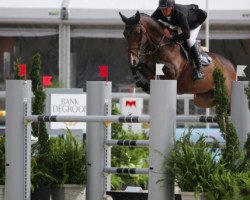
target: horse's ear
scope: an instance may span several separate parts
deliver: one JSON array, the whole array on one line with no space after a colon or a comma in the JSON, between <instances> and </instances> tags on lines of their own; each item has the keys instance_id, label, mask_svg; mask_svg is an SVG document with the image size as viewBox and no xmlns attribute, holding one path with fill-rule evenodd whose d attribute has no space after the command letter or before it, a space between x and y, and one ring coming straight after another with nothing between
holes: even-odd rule
<instances>
[{"instance_id":1,"label":"horse's ear","mask_svg":"<svg viewBox=\"0 0 250 200\"><path fill-rule=\"evenodd\" d=\"M140 14L138 10L135 15L135 18L138 23L140 20Z\"/></svg>"},{"instance_id":2,"label":"horse's ear","mask_svg":"<svg viewBox=\"0 0 250 200\"><path fill-rule=\"evenodd\" d=\"M119 14L122 20L126 25L128 18L125 16L120 12L119 13Z\"/></svg>"}]
</instances>

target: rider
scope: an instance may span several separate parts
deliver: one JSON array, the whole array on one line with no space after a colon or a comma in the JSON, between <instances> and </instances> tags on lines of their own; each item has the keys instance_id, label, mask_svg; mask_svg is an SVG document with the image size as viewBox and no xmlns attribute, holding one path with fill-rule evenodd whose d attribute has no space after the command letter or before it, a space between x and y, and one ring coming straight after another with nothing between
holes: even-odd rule
<instances>
[{"instance_id":1,"label":"rider","mask_svg":"<svg viewBox=\"0 0 250 200\"><path fill-rule=\"evenodd\" d=\"M189 5L185 5L175 4L175 0L159 0L159 6L151 16L153 18L157 20L161 20L180 29L180 30L177 29L178 34L174 34L171 36L169 32L164 30L164 32L168 37L172 37L173 41L180 42L186 40L188 46L190 50L190 53L195 64L195 67L193 73L194 79L204 79L204 74L201 68L202 66L198 50L195 44L201 25L206 19L207 13L199 8L198 5L193 4Z\"/></svg>"}]
</instances>

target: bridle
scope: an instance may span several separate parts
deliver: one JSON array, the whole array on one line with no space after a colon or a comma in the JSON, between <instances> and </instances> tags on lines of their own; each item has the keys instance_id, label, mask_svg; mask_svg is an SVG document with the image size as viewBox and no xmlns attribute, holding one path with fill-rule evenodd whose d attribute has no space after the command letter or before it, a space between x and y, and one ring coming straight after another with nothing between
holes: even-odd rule
<instances>
[{"instance_id":1,"label":"bridle","mask_svg":"<svg viewBox=\"0 0 250 200\"><path fill-rule=\"evenodd\" d=\"M158 42L154 42L147 32L145 27L141 24L137 24L133 25L126 25L126 29L130 29L130 33L135 27L140 27L140 37L141 39L137 47L134 47L128 48L128 52L138 57L139 61L143 63L145 58L145 56L152 55L156 53L160 48L169 44L173 43L172 39L168 38L166 38L165 33ZM144 35L146 38L145 43L142 43L143 37ZM153 47L148 49L148 46ZM134 52L135 49L138 53ZM148 45L147 43L148 41Z\"/></svg>"},{"instance_id":2,"label":"bridle","mask_svg":"<svg viewBox=\"0 0 250 200\"><path fill-rule=\"evenodd\" d=\"M128 48L128 52L138 57L137 53L134 52L134 50L138 50L139 52L140 48L142 39L144 33L143 32L141 28L141 25L139 24L136 24L132 25L127 25L125 26L125 30L127 30L126 32L130 34L133 30L134 28L139 27L140 27L140 42L139 42L137 47L132 47Z\"/></svg>"},{"instance_id":3,"label":"bridle","mask_svg":"<svg viewBox=\"0 0 250 200\"><path fill-rule=\"evenodd\" d=\"M139 24L129 25L126 24L125 29L125 30L128 34L128 35L135 29L133 28L139 27L140 29L140 41L137 46L128 48L128 52L138 58L139 62L135 65L130 64L130 68L132 72L132 74L135 80L137 87L141 87L145 92L149 93L150 91L150 83L148 79L144 77L144 67L146 63L146 56L149 56L154 54L162 47L166 45L174 43L173 42L173 40L169 38L166 38L165 34L161 37L159 41L154 42L148 33L147 33L146 29L142 24L138 23ZM129 40L129 35L127 39Z\"/></svg>"}]
</instances>

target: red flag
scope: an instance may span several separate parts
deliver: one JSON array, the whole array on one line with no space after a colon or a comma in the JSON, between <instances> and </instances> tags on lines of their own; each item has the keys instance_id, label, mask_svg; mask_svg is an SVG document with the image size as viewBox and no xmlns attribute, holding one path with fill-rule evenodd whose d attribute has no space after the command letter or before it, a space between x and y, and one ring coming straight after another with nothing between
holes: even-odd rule
<instances>
[{"instance_id":1,"label":"red flag","mask_svg":"<svg viewBox=\"0 0 250 200\"><path fill-rule=\"evenodd\" d=\"M43 78L43 88L45 88L45 86L49 86L52 85L51 78L52 80L52 76L45 76L41 77Z\"/></svg>"},{"instance_id":2,"label":"red flag","mask_svg":"<svg viewBox=\"0 0 250 200\"><path fill-rule=\"evenodd\" d=\"M99 68L100 72L99 77L108 77L108 66L106 66L102 65L104 66L99 66Z\"/></svg>"},{"instance_id":3,"label":"red flag","mask_svg":"<svg viewBox=\"0 0 250 200\"><path fill-rule=\"evenodd\" d=\"M17 67L19 67L19 71L18 76L21 76L19 77L24 76L26 77L26 64L21 64Z\"/></svg>"},{"instance_id":4,"label":"red flag","mask_svg":"<svg viewBox=\"0 0 250 200\"><path fill-rule=\"evenodd\" d=\"M132 106L136 107L136 101L126 101L125 106L128 107L126 106L132 107Z\"/></svg>"}]
</instances>

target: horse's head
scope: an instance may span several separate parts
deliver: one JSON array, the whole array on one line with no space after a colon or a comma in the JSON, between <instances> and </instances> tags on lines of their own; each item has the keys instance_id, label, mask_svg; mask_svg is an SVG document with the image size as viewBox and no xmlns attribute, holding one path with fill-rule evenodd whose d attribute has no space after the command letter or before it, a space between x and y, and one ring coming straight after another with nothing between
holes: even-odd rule
<instances>
[{"instance_id":1,"label":"horse's head","mask_svg":"<svg viewBox=\"0 0 250 200\"><path fill-rule=\"evenodd\" d=\"M128 50L128 58L129 62L132 67L137 67L140 62L144 62L147 55L148 56L153 55L157 51L159 47L161 42L163 41L164 35L162 28L158 21L157 21L153 19L149 16L145 14L140 14L138 10L135 15L129 18L125 17L124 15L119 12L120 15L122 20L125 24L125 28L123 33L125 38L127 42Z\"/></svg>"},{"instance_id":2,"label":"horse's head","mask_svg":"<svg viewBox=\"0 0 250 200\"><path fill-rule=\"evenodd\" d=\"M141 46L143 34L143 31L140 22L140 14L137 10L137 13L133 16L129 18L125 17L124 15L119 12L120 15L122 20L125 24L125 28L123 33L125 38L127 42L128 50L128 58L131 66L137 66L139 63L139 51Z\"/></svg>"}]
</instances>

